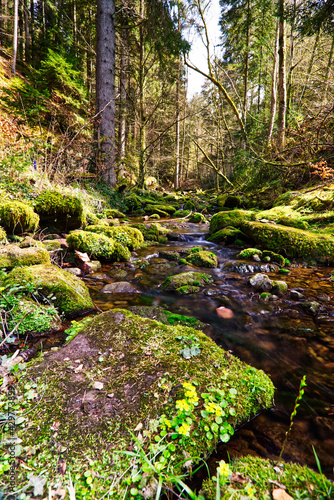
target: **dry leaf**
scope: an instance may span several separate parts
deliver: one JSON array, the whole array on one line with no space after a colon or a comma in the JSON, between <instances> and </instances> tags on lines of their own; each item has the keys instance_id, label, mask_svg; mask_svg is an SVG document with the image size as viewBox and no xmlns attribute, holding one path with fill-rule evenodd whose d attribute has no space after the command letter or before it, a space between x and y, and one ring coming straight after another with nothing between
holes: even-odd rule
<instances>
[{"instance_id":1,"label":"dry leaf","mask_svg":"<svg viewBox=\"0 0 334 500\"><path fill-rule=\"evenodd\" d=\"M292 497L288 494L283 489L279 488L280 489L274 489L272 493L272 496L274 500L294 500L293 497Z\"/></svg>"},{"instance_id":2,"label":"dry leaf","mask_svg":"<svg viewBox=\"0 0 334 500\"><path fill-rule=\"evenodd\" d=\"M103 383L99 382L94 382L93 386L93 390L94 389L100 390L103 389Z\"/></svg>"},{"instance_id":3,"label":"dry leaf","mask_svg":"<svg viewBox=\"0 0 334 500\"><path fill-rule=\"evenodd\" d=\"M216 309L217 314L220 318L227 319L232 319L234 316L234 314L232 310L223 306L220 307Z\"/></svg>"},{"instance_id":4,"label":"dry leaf","mask_svg":"<svg viewBox=\"0 0 334 500\"><path fill-rule=\"evenodd\" d=\"M136 431L138 431L142 429L143 425L141 422L136 426L137 427L133 430Z\"/></svg>"}]
</instances>

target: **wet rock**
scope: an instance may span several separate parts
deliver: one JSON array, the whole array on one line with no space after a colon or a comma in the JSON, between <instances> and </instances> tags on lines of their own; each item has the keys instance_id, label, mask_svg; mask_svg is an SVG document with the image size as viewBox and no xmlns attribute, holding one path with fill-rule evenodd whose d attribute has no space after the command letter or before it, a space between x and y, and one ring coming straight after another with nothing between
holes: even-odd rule
<instances>
[{"instance_id":1,"label":"wet rock","mask_svg":"<svg viewBox=\"0 0 334 500\"><path fill-rule=\"evenodd\" d=\"M267 273L272 272L277 272L279 268L278 264L270 263L257 263L246 261L226 261L223 265L222 269L229 272L249 273L260 272L262 273L267 272Z\"/></svg>"},{"instance_id":2,"label":"wet rock","mask_svg":"<svg viewBox=\"0 0 334 500\"><path fill-rule=\"evenodd\" d=\"M12 245L6 245L0 249L0 268L12 269L16 267L37 265L38 264L50 264L50 258L49 254L46 249L35 246L31 246L26 248L21 248L14 244Z\"/></svg>"},{"instance_id":3,"label":"wet rock","mask_svg":"<svg viewBox=\"0 0 334 500\"><path fill-rule=\"evenodd\" d=\"M309 301L311 302L306 302L301 304L301 305L306 312L308 312L314 315L316 315L319 310L321 306L321 304L315 301Z\"/></svg>"},{"instance_id":4,"label":"wet rock","mask_svg":"<svg viewBox=\"0 0 334 500\"><path fill-rule=\"evenodd\" d=\"M45 249L50 252L54 252L60 250L61 248L61 244L59 240L53 239L51 240L43 240L43 244Z\"/></svg>"},{"instance_id":5,"label":"wet rock","mask_svg":"<svg viewBox=\"0 0 334 500\"><path fill-rule=\"evenodd\" d=\"M187 240L186 236L184 234L172 233L168 233L167 236L168 240L173 241L175 241L186 242Z\"/></svg>"},{"instance_id":6,"label":"wet rock","mask_svg":"<svg viewBox=\"0 0 334 500\"><path fill-rule=\"evenodd\" d=\"M206 284L210 284L213 280L211 276L205 273L193 272L185 272L169 277L162 283L161 288L166 291L177 291L182 288L181 294L185 293L187 289L190 290L186 293L194 293L195 290L192 288L197 288L199 291L199 287L203 286Z\"/></svg>"},{"instance_id":7,"label":"wet rock","mask_svg":"<svg viewBox=\"0 0 334 500\"><path fill-rule=\"evenodd\" d=\"M303 300L305 297L305 295L304 295L300 292L296 290L291 290L290 295L291 299L296 300Z\"/></svg>"},{"instance_id":8,"label":"wet rock","mask_svg":"<svg viewBox=\"0 0 334 500\"><path fill-rule=\"evenodd\" d=\"M187 256L186 260L190 263L197 267L204 267L213 268L218 266L218 260L216 256L216 255L211 252L205 251L199 251L197 252L191 253L191 254Z\"/></svg>"},{"instance_id":9,"label":"wet rock","mask_svg":"<svg viewBox=\"0 0 334 500\"><path fill-rule=\"evenodd\" d=\"M324 294L320 294L317 296L317 300L318 300L325 303L328 302L330 302L330 297L328 295Z\"/></svg>"},{"instance_id":10,"label":"wet rock","mask_svg":"<svg viewBox=\"0 0 334 500\"><path fill-rule=\"evenodd\" d=\"M106 285L102 288L101 292L106 293L111 293L115 294L124 293L139 293L139 290L134 287L134 286L127 282L118 282L114 283L111 283Z\"/></svg>"},{"instance_id":11,"label":"wet rock","mask_svg":"<svg viewBox=\"0 0 334 500\"><path fill-rule=\"evenodd\" d=\"M166 259L170 261L178 261L180 258L180 253L176 251L169 250L163 250L159 251L159 257Z\"/></svg>"},{"instance_id":12,"label":"wet rock","mask_svg":"<svg viewBox=\"0 0 334 500\"><path fill-rule=\"evenodd\" d=\"M272 287L272 283L268 276L264 274L258 273L252 277L248 280L248 284L253 287L256 291L263 292L267 292L271 291Z\"/></svg>"},{"instance_id":13,"label":"wet rock","mask_svg":"<svg viewBox=\"0 0 334 500\"><path fill-rule=\"evenodd\" d=\"M73 267L69 268L66 268L66 271L74 275L74 276L78 276L78 277L82 275L81 269Z\"/></svg>"},{"instance_id":14,"label":"wet rock","mask_svg":"<svg viewBox=\"0 0 334 500\"><path fill-rule=\"evenodd\" d=\"M123 269L114 269L109 271L109 275L113 278L117 280L118 279L123 279L127 277L127 271Z\"/></svg>"},{"instance_id":15,"label":"wet rock","mask_svg":"<svg viewBox=\"0 0 334 500\"><path fill-rule=\"evenodd\" d=\"M272 281L272 293L276 295L280 296L284 295L287 291L288 290L288 286L286 282L282 281Z\"/></svg>"}]
</instances>

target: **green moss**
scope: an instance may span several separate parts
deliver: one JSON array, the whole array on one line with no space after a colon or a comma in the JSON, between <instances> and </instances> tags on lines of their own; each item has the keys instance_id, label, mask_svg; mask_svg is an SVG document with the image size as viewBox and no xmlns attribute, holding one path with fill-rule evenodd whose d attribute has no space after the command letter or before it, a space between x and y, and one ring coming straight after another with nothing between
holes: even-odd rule
<instances>
[{"instance_id":1,"label":"green moss","mask_svg":"<svg viewBox=\"0 0 334 500\"><path fill-rule=\"evenodd\" d=\"M0 228L0 245L2 244L6 244L7 242L7 235L5 230L1 227Z\"/></svg>"},{"instance_id":2,"label":"green moss","mask_svg":"<svg viewBox=\"0 0 334 500\"><path fill-rule=\"evenodd\" d=\"M105 209L104 214L105 217L109 219L120 218L125 218L126 216L125 214L116 209Z\"/></svg>"},{"instance_id":3,"label":"green moss","mask_svg":"<svg viewBox=\"0 0 334 500\"><path fill-rule=\"evenodd\" d=\"M169 215L173 215L175 213L176 209L174 206L170 205L165 205L159 204L155 205L150 204L146 205L145 210L148 214L153 213L157 213L161 216L161 212L166 213Z\"/></svg>"},{"instance_id":4,"label":"green moss","mask_svg":"<svg viewBox=\"0 0 334 500\"><path fill-rule=\"evenodd\" d=\"M210 234L215 233L221 229L230 226L237 228L239 228L242 221L247 220L252 220L254 217L254 212L242 210L231 210L227 211L221 212L213 215L210 222Z\"/></svg>"},{"instance_id":5,"label":"green moss","mask_svg":"<svg viewBox=\"0 0 334 500\"><path fill-rule=\"evenodd\" d=\"M262 257L264 258L269 257L270 261L276 263L281 266L283 267L285 264L285 258L281 255L274 252L268 251L269 250L264 250L262 253Z\"/></svg>"},{"instance_id":6,"label":"green moss","mask_svg":"<svg viewBox=\"0 0 334 500\"><path fill-rule=\"evenodd\" d=\"M167 291L175 291L182 287L186 286L190 286L197 285L203 286L212 282L213 280L211 276L205 273L191 272L185 272L187 273L182 273L169 277L162 283L161 288Z\"/></svg>"},{"instance_id":7,"label":"green moss","mask_svg":"<svg viewBox=\"0 0 334 500\"><path fill-rule=\"evenodd\" d=\"M97 259L101 259L112 260L115 249L115 241L108 237L103 234L99 234L91 232L79 230L76 230L67 236L66 240L69 246L70 250L77 250L82 252L86 252L92 257Z\"/></svg>"},{"instance_id":8,"label":"green moss","mask_svg":"<svg viewBox=\"0 0 334 500\"><path fill-rule=\"evenodd\" d=\"M176 217L186 217L191 213L190 210L176 210L178 211L174 212L173 216Z\"/></svg>"},{"instance_id":9,"label":"green moss","mask_svg":"<svg viewBox=\"0 0 334 500\"><path fill-rule=\"evenodd\" d=\"M139 229L129 226L123 225L121 226L116 226L112 228L110 233L112 238L116 241L122 244L132 250L140 248L144 241L143 235Z\"/></svg>"},{"instance_id":10,"label":"green moss","mask_svg":"<svg viewBox=\"0 0 334 500\"><path fill-rule=\"evenodd\" d=\"M124 203L126 208L126 212L129 213L133 212L137 212L141 210L144 204L144 201L138 196L134 193L133 193L125 197L124 198Z\"/></svg>"},{"instance_id":11,"label":"green moss","mask_svg":"<svg viewBox=\"0 0 334 500\"><path fill-rule=\"evenodd\" d=\"M140 230L144 237L144 240L149 241L156 241L161 243L165 243L168 241L165 235L169 232L169 229L164 228L161 224L157 223L154 223L150 224L134 224L130 227L134 227Z\"/></svg>"},{"instance_id":12,"label":"green moss","mask_svg":"<svg viewBox=\"0 0 334 500\"><path fill-rule=\"evenodd\" d=\"M187 265L187 260L183 258L182 257L179 261L179 264L182 265Z\"/></svg>"},{"instance_id":13,"label":"green moss","mask_svg":"<svg viewBox=\"0 0 334 500\"><path fill-rule=\"evenodd\" d=\"M153 220L153 219L158 220L160 219L160 216L158 214L154 213L155 214L152 214L148 217Z\"/></svg>"},{"instance_id":14,"label":"green moss","mask_svg":"<svg viewBox=\"0 0 334 500\"><path fill-rule=\"evenodd\" d=\"M19 234L28 231L35 231L39 224L39 216L34 212L32 208L25 204L21 202L17 201L7 201L0 204L0 223L1 225L7 233L17 233Z\"/></svg>"},{"instance_id":15,"label":"green moss","mask_svg":"<svg viewBox=\"0 0 334 500\"><path fill-rule=\"evenodd\" d=\"M194 212L190 215L190 216L188 220L192 223L204 223L206 222L206 218L205 217L202 213Z\"/></svg>"},{"instance_id":16,"label":"green moss","mask_svg":"<svg viewBox=\"0 0 334 500\"><path fill-rule=\"evenodd\" d=\"M297 218L289 216L282 216L277 219L277 223L283 225L290 227L293 227L305 230L309 229L309 224L305 221L300 218Z\"/></svg>"},{"instance_id":17,"label":"green moss","mask_svg":"<svg viewBox=\"0 0 334 500\"><path fill-rule=\"evenodd\" d=\"M97 224L95 225L90 225L86 226L85 231L91 232L99 234L102 234L108 237L109 238L113 238L112 227L109 226L109 224Z\"/></svg>"},{"instance_id":18,"label":"green moss","mask_svg":"<svg viewBox=\"0 0 334 500\"><path fill-rule=\"evenodd\" d=\"M188 254L192 254L202 251L202 247L194 247L188 250Z\"/></svg>"},{"instance_id":19,"label":"green moss","mask_svg":"<svg viewBox=\"0 0 334 500\"><path fill-rule=\"evenodd\" d=\"M205 251L198 251L187 256L187 261L192 264L198 267L204 267L213 268L218 266L218 261L216 255L211 252Z\"/></svg>"},{"instance_id":20,"label":"green moss","mask_svg":"<svg viewBox=\"0 0 334 500\"><path fill-rule=\"evenodd\" d=\"M67 467L73 471L77 498L92 498L92 487L95 497L99 498L107 491L112 499L126 498L130 488L146 489L147 493L161 473L163 477L166 472L181 473L185 458L206 456L215 449L219 438L219 424L214 432L209 434L204 430L205 422L202 412L204 401L201 394L208 394L211 398L224 397L224 428L231 434L236 426L258 412L262 408L272 406L273 385L264 373L249 366L225 352L200 331L185 326L169 326L134 315L127 311L111 310L92 319L67 346L33 361L21 377L17 392L25 403L21 413L29 414L29 425L24 421L16 430L25 445L18 464L17 479L22 486L27 483L27 475L31 473L37 476L43 471L47 481L46 488L52 487L62 477L56 473L60 453L65 452ZM191 427L187 435L168 432L160 436L163 415L172 421L176 412L176 402L187 397L183 382L188 382L201 399L199 405L194 407ZM191 340L197 345L197 354L190 358L184 356L185 348ZM36 399L24 398L30 380L34 380ZM154 457L154 467L150 468L150 461L142 463L142 456ZM139 467L141 473L137 483L134 477ZM64 475L62 484L66 487L68 479ZM131 450L131 456L119 452ZM155 498L154 488L148 498ZM134 447L133 436L138 440ZM74 370L81 363L80 371ZM91 475L90 484L85 480ZM97 381L100 389L94 388ZM34 455L30 452L34 445ZM170 453L165 453L167 445ZM57 434L55 443L55 425Z\"/></svg>"},{"instance_id":21,"label":"green moss","mask_svg":"<svg viewBox=\"0 0 334 500\"><path fill-rule=\"evenodd\" d=\"M40 293L47 297L51 295L54 297L53 304L59 312L69 316L80 313L86 310L95 308L92 302L87 288L83 282L75 276L53 265L35 265L27 267L18 267L14 269L5 277L3 282L5 286L9 285L20 284L24 281L32 284L38 289Z\"/></svg>"},{"instance_id":22,"label":"green moss","mask_svg":"<svg viewBox=\"0 0 334 500\"><path fill-rule=\"evenodd\" d=\"M224 194L217 197L217 205L220 207L233 208L237 208L241 206L242 202L241 198L236 195Z\"/></svg>"},{"instance_id":23,"label":"green moss","mask_svg":"<svg viewBox=\"0 0 334 500\"><path fill-rule=\"evenodd\" d=\"M129 249L127 247L116 241L115 241L114 245L114 249L113 253L112 258L113 261L122 262L127 262L131 260L131 253Z\"/></svg>"},{"instance_id":24,"label":"green moss","mask_svg":"<svg viewBox=\"0 0 334 500\"><path fill-rule=\"evenodd\" d=\"M48 252L45 248L33 247L21 248L14 244L12 245L7 245L1 248L0 249L0 269L11 269L20 266L30 266L38 264L50 264L50 257Z\"/></svg>"},{"instance_id":25,"label":"green moss","mask_svg":"<svg viewBox=\"0 0 334 500\"><path fill-rule=\"evenodd\" d=\"M262 253L262 251L258 249L254 248L249 248L242 250L237 256L237 258L244 259L251 259L254 255L258 255L261 259Z\"/></svg>"},{"instance_id":26,"label":"green moss","mask_svg":"<svg viewBox=\"0 0 334 500\"><path fill-rule=\"evenodd\" d=\"M242 229L255 243L260 244L264 247L276 253L283 253L289 258L297 257L298 258L313 258L322 263L334 263L334 239L326 235L321 235L308 231L304 231L294 228L288 228L284 226L256 222L244 221L242 224Z\"/></svg>"},{"instance_id":27,"label":"green moss","mask_svg":"<svg viewBox=\"0 0 334 500\"><path fill-rule=\"evenodd\" d=\"M47 306L39 304L33 301L21 298L20 303L13 308L7 319L7 324L9 331L13 330L15 327L15 332L19 334L33 333L33 334L50 332L52 330L61 328L61 321L57 312L53 306Z\"/></svg>"},{"instance_id":28,"label":"green moss","mask_svg":"<svg viewBox=\"0 0 334 500\"><path fill-rule=\"evenodd\" d=\"M82 226L84 222L83 207L81 202L77 197L66 195L56 191L45 191L36 198L35 203L35 211L39 214L42 226L53 226L62 231L72 230Z\"/></svg>"},{"instance_id":29,"label":"green moss","mask_svg":"<svg viewBox=\"0 0 334 500\"><path fill-rule=\"evenodd\" d=\"M333 487L332 483L323 475L318 474L307 467L291 463L276 464L268 460L256 457L249 456L234 460L230 465L230 473L225 482L221 482L219 497L222 500L229 500L232 498L236 500L248 499L267 500L272 497L273 490L280 489L293 498L302 498L315 500L321 498L330 498ZM217 496L217 483L212 478L204 481L201 492L205 500L216 500Z\"/></svg>"},{"instance_id":30,"label":"green moss","mask_svg":"<svg viewBox=\"0 0 334 500\"><path fill-rule=\"evenodd\" d=\"M176 261L180 259L180 254L176 251L171 250L167 251L161 250L159 252L159 257L164 258L171 261Z\"/></svg>"},{"instance_id":31,"label":"green moss","mask_svg":"<svg viewBox=\"0 0 334 500\"><path fill-rule=\"evenodd\" d=\"M271 282L273 287L271 291L274 294L280 296L285 294L288 290L288 284L283 281L273 281Z\"/></svg>"},{"instance_id":32,"label":"green moss","mask_svg":"<svg viewBox=\"0 0 334 500\"><path fill-rule=\"evenodd\" d=\"M226 227L223 229L221 229L215 232L209 236L207 238L208 241L215 243L223 243L228 244L226 245L232 244L237 242L237 240L243 241L247 240L247 238L245 234L239 229L232 227Z\"/></svg>"},{"instance_id":33,"label":"green moss","mask_svg":"<svg viewBox=\"0 0 334 500\"><path fill-rule=\"evenodd\" d=\"M45 249L49 252L52 252L57 251L61 249L61 244L59 240L43 240L43 245Z\"/></svg>"}]
</instances>

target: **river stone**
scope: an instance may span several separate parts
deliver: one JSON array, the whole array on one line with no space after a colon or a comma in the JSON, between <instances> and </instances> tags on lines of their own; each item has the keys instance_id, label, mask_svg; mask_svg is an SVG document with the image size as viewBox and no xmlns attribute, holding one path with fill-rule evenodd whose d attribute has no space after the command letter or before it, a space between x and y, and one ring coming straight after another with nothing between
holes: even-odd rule
<instances>
[{"instance_id":1,"label":"river stone","mask_svg":"<svg viewBox=\"0 0 334 500\"><path fill-rule=\"evenodd\" d=\"M315 301L309 301L311 302L307 302L300 304L306 311L314 315L316 315L321 306L321 304Z\"/></svg>"},{"instance_id":2,"label":"river stone","mask_svg":"<svg viewBox=\"0 0 334 500\"><path fill-rule=\"evenodd\" d=\"M200 331L184 326L169 326L132 314L128 311L114 309L91 319L68 345L34 360L20 376L17 385L17 394L24 394L24 386L33 379L36 400L27 399L17 412L17 419L23 413L29 416L29 425L17 426L17 434L24 444L17 473L27 476L32 467L35 475L39 475L43 469L47 488L53 484L54 472L59 464L59 453L49 453L46 461L43 454L55 446L66 454L67 463L75 462L77 475L82 477L88 466L87 457L94 457L94 470L104 471L108 467L108 474L97 474L94 478L95 491L108 491L111 499L118 500L126 497L129 467L140 468L142 452L131 455L116 453L122 450L134 450L134 435L141 440L141 449L146 456L150 453L149 448L160 440L162 414L171 421L178 412L176 402L186 397L187 388L181 385L187 381L195 395L210 391L224 391L227 406L221 429L215 425L209 436L204 427L207 422L202 415L202 405L192 407L192 424L185 435L177 431L173 440L168 433L163 443L173 445L172 458L161 465L158 473L154 467L144 476L139 488L142 493L153 487L150 498L154 498L160 474L184 472L184 457L206 456L216 448L220 434L227 440L233 431L230 426L237 427L263 408L272 407L274 388L269 378L261 371L251 367L223 350ZM181 339L195 338L197 347L196 354L188 359L181 354L185 347ZM79 481L75 484L77 498L81 498L88 485ZM38 443L33 456L29 450ZM214 424L214 414L206 418ZM113 482L116 473L121 480Z\"/></svg>"},{"instance_id":3,"label":"river stone","mask_svg":"<svg viewBox=\"0 0 334 500\"><path fill-rule=\"evenodd\" d=\"M264 274L258 273L252 277L248 280L248 284L253 287L256 291L263 292L267 292L271 291L272 287L272 283L268 276Z\"/></svg>"},{"instance_id":4,"label":"river stone","mask_svg":"<svg viewBox=\"0 0 334 500\"><path fill-rule=\"evenodd\" d=\"M214 280L209 274L196 272L185 272L169 277L162 283L161 288L166 291L176 291L181 288L183 289L181 293L184 293L184 287L198 287L206 285L204 284L209 284Z\"/></svg>"},{"instance_id":5,"label":"river stone","mask_svg":"<svg viewBox=\"0 0 334 500\"><path fill-rule=\"evenodd\" d=\"M303 300L305 297L305 295L304 295L298 291L296 290L291 290L290 295L291 299L296 300Z\"/></svg>"},{"instance_id":6,"label":"river stone","mask_svg":"<svg viewBox=\"0 0 334 500\"><path fill-rule=\"evenodd\" d=\"M129 283L127 282L114 282L116 283L111 283L106 285L102 288L101 292L106 293L111 293L115 294L126 293L130 294L135 293L139 293L139 290L138 290Z\"/></svg>"},{"instance_id":7,"label":"river stone","mask_svg":"<svg viewBox=\"0 0 334 500\"><path fill-rule=\"evenodd\" d=\"M38 264L50 264L50 257L48 252L46 249L34 246L22 248L14 244L12 245L6 245L0 249L0 268L12 269L16 267L37 265Z\"/></svg>"},{"instance_id":8,"label":"river stone","mask_svg":"<svg viewBox=\"0 0 334 500\"><path fill-rule=\"evenodd\" d=\"M286 282L282 281L272 281L272 293L277 295L280 296L284 295L287 291L288 290L288 286Z\"/></svg>"},{"instance_id":9,"label":"river stone","mask_svg":"<svg viewBox=\"0 0 334 500\"><path fill-rule=\"evenodd\" d=\"M259 272L262 273L276 272L279 270L279 266L274 263L256 263L254 262L234 260L235 261L226 261L223 265L222 270L230 272L249 273Z\"/></svg>"}]
</instances>

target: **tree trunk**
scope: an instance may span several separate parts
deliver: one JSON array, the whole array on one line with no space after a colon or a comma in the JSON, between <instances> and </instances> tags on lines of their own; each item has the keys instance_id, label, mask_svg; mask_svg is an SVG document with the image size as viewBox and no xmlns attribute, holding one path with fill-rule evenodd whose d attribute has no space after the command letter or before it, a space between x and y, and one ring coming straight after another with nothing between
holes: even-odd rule
<instances>
[{"instance_id":1,"label":"tree trunk","mask_svg":"<svg viewBox=\"0 0 334 500\"><path fill-rule=\"evenodd\" d=\"M242 121L243 119L244 126L246 129L247 109L247 103L248 85L249 63L249 48L250 26L250 0L247 0L247 7L246 30L246 49L245 56L244 79L244 91L243 110Z\"/></svg>"},{"instance_id":2,"label":"tree trunk","mask_svg":"<svg viewBox=\"0 0 334 500\"><path fill-rule=\"evenodd\" d=\"M300 101L301 103L304 96L307 86L312 70L315 54L317 49L320 36L320 27L317 33L313 46L311 56L308 67L307 72L305 83L301 94Z\"/></svg>"},{"instance_id":3,"label":"tree trunk","mask_svg":"<svg viewBox=\"0 0 334 500\"><path fill-rule=\"evenodd\" d=\"M271 142L272 135L275 118L276 111L277 89L277 76L278 54L279 32L279 18L277 21L276 37L275 42L274 57L272 75L271 99L270 120L267 141L267 145L269 146Z\"/></svg>"},{"instance_id":4,"label":"tree trunk","mask_svg":"<svg viewBox=\"0 0 334 500\"><path fill-rule=\"evenodd\" d=\"M28 63L30 62L30 40L29 19L29 12L27 2L27 0L24 0L23 3L24 23L25 43L24 52L25 58L25 62Z\"/></svg>"},{"instance_id":5,"label":"tree trunk","mask_svg":"<svg viewBox=\"0 0 334 500\"><path fill-rule=\"evenodd\" d=\"M17 58L18 40L18 12L19 0L14 0L14 19L13 48L12 72L12 73L16 75L16 62Z\"/></svg>"},{"instance_id":6,"label":"tree trunk","mask_svg":"<svg viewBox=\"0 0 334 500\"><path fill-rule=\"evenodd\" d=\"M102 175L106 183L115 186L116 180L114 165L115 153L115 0L97 0L97 23L96 30L97 34L96 59L96 109L99 114L97 130L98 150L98 161L101 167Z\"/></svg>"},{"instance_id":7,"label":"tree trunk","mask_svg":"<svg viewBox=\"0 0 334 500\"><path fill-rule=\"evenodd\" d=\"M286 113L286 51L285 28L285 7L284 0L279 0L279 29L278 68L279 77L278 90L279 99L278 120L277 126L278 128L278 134L277 143L279 152L283 151L285 143L285 135Z\"/></svg>"},{"instance_id":8,"label":"tree trunk","mask_svg":"<svg viewBox=\"0 0 334 500\"><path fill-rule=\"evenodd\" d=\"M143 188L146 172L146 161L145 157L146 145L146 130L145 107L145 70L144 66L145 62L144 30L143 23L142 22L139 27L139 101L139 166L138 185ZM140 15L142 20L144 20L145 14L145 5L144 0L140 0Z\"/></svg>"},{"instance_id":9,"label":"tree trunk","mask_svg":"<svg viewBox=\"0 0 334 500\"><path fill-rule=\"evenodd\" d=\"M176 120L175 129L176 133L175 154L175 167L174 184L174 188L177 189L179 188L180 161L180 58L178 58L177 65L177 70L176 93Z\"/></svg>"},{"instance_id":10,"label":"tree trunk","mask_svg":"<svg viewBox=\"0 0 334 500\"><path fill-rule=\"evenodd\" d=\"M333 58L334 48L334 36L333 34L332 41L329 56L328 63L326 69L325 80L326 84L325 91L325 100L327 97L327 95L329 83L330 70L331 70Z\"/></svg>"},{"instance_id":11,"label":"tree trunk","mask_svg":"<svg viewBox=\"0 0 334 500\"><path fill-rule=\"evenodd\" d=\"M121 47L120 64L121 62L120 79L120 100L119 115L120 113L119 122L119 142L118 147L119 169L119 174L121 178L124 177L124 161L126 150L126 117L127 95L127 84L128 62L128 56L127 29L122 27L121 34L122 38Z\"/></svg>"}]
</instances>

